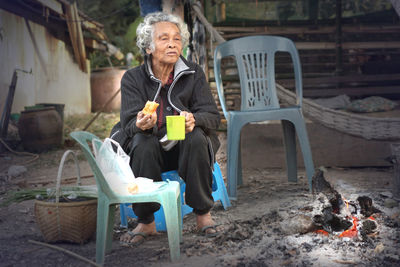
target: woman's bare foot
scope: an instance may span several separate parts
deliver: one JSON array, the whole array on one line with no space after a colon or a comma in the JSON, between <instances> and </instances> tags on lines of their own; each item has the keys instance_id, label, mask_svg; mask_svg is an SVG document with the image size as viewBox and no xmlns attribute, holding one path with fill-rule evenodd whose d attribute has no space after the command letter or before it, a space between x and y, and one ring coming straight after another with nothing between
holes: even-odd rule
<instances>
[{"instance_id":1,"label":"woman's bare foot","mask_svg":"<svg viewBox=\"0 0 400 267\"><path fill-rule=\"evenodd\" d=\"M223 227L221 226L216 225L216 224L212 218L210 212L207 213L202 215L197 215L196 219L197 225L197 230L203 234L207 236L215 236L223 230Z\"/></svg>"},{"instance_id":2,"label":"woman's bare foot","mask_svg":"<svg viewBox=\"0 0 400 267\"><path fill-rule=\"evenodd\" d=\"M158 233L156 230L155 221L151 222L153 223L147 224L139 223L133 230L124 234L120 237L120 241L125 244L136 245L134 244L139 244L143 242L147 236L153 235L157 235Z\"/></svg>"}]
</instances>

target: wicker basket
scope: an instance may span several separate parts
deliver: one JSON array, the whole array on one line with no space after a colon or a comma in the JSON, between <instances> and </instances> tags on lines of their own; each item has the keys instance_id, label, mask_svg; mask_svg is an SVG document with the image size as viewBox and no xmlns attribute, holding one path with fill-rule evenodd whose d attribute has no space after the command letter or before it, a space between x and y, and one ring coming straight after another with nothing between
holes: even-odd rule
<instances>
[{"instance_id":1,"label":"wicker basket","mask_svg":"<svg viewBox=\"0 0 400 267\"><path fill-rule=\"evenodd\" d=\"M79 166L75 154L68 149L64 154L61 161L58 172L56 188L56 201L52 202L36 200L34 210L37 223L45 241L48 242L67 241L82 244L94 235L96 229L97 207L97 199L94 199L64 203L59 203L61 178L61 174L66 156L70 153L73 155L78 173L78 186L80 186L80 177Z\"/></svg>"}]
</instances>

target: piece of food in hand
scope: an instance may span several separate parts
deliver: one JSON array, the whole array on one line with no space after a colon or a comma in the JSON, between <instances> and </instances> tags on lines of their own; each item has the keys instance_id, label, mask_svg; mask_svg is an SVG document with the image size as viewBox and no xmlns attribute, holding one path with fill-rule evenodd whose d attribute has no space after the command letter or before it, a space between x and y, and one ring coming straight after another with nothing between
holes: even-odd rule
<instances>
[{"instance_id":1,"label":"piece of food in hand","mask_svg":"<svg viewBox=\"0 0 400 267\"><path fill-rule=\"evenodd\" d=\"M142 111L145 115L150 115L154 112L155 112L157 108L159 105L159 104L153 101L147 101L145 106Z\"/></svg>"},{"instance_id":2,"label":"piece of food in hand","mask_svg":"<svg viewBox=\"0 0 400 267\"><path fill-rule=\"evenodd\" d=\"M138 185L135 183L131 183L127 186L129 187L127 188L129 193L131 194L135 194L138 193L139 189Z\"/></svg>"}]
</instances>

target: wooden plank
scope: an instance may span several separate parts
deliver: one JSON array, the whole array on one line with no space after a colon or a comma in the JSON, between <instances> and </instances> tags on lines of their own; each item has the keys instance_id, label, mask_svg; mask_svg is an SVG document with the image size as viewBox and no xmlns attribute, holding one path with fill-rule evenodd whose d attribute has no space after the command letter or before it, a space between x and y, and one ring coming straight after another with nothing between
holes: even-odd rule
<instances>
[{"instance_id":1,"label":"wooden plank","mask_svg":"<svg viewBox=\"0 0 400 267\"><path fill-rule=\"evenodd\" d=\"M296 27L278 28L271 28L273 27L265 29L262 31L257 31L257 30L242 32L228 33L222 34L224 38L229 39L241 37L245 36L249 36L257 34L258 35L289 35L293 34L297 35L301 34L305 35L306 34L332 34L334 31L333 27L318 29L319 28L313 29Z\"/></svg>"},{"instance_id":2,"label":"wooden plank","mask_svg":"<svg viewBox=\"0 0 400 267\"><path fill-rule=\"evenodd\" d=\"M298 50L312 50L319 49L317 50L331 49L335 49L335 43L333 42L295 42L295 45Z\"/></svg>"},{"instance_id":3,"label":"wooden plank","mask_svg":"<svg viewBox=\"0 0 400 267\"><path fill-rule=\"evenodd\" d=\"M339 95L344 94L351 96L381 95L398 94L400 93L400 85L398 86L390 86L368 87L359 87L327 88L309 89L307 88L303 89L303 94L305 97L309 97L313 98L318 97L330 97ZM231 98L228 96L240 95L240 87L230 87L229 89L224 87L224 92L227 100ZM213 90L216 90L216 87L212 87Z\"/></svg>"},{"instance_id":4,"label":"wooden plank","mask_svg":"<svg viewBox=\"0 0 400 267\"><path fill-rule=\"evenodd\" d=\"M360 75L338 76L327 77L311 78L303 78L303 85L313 85L330 84L356 82L360 82L383 81L400 81L400 74L384 74L382 75ZM286 87L293 87L294 83L293 79L279 79L278 82L279 83Z\"/></svg>"},{"instance_id":5,"label":"wooden plank","mask_svg":"<svg viewBox=\"0 0 400 267\"><path fill-rule=\"evenodd\" d=\"M80 25L80 19L77 13L77 8L75 1L73 5L65 4L66 16L67 24L70 37L73 48L75 58L80 68L83 72L87 72L86 58L86 54L81 26Z\"/></svg>"},{"instance_id":6,"label":"wooden plank","mask_svg":"<svg viewBox=\"0 0 400 267\"><path fill-rule=\"evenodd\" d=\"M400 29L400 25L344 25L342 29L343 33L398 33Z\"/></svg>"},{"instance_id":7,"label":"wooden plank","mask_svg":"<svg viewBox=\"0 0 400 267\"><path fill-rule=\"evenodd\" d=\"M85 46L89 47L93 49L104 51L107 51L107 47L104 44L100 43L94 39L90 38L85 38L84 40Z\"/></svg>"},{"instance_id":8,"label":"wooden plank","mask_svg":"<svg viewBox=\"0 0 400 267\"><path fill-rule=\"evenodd\" d=\"M79 10L78 9L78 14L82 19L83 20L86 22L88 22L96 26L99 30L103 30L104 29L104 25L99 22L96 21L85 14Z\"/></svg>"},{"instance_id":9,"label":"wooden plank","mask_svg":"<svg viewBox=\"0 0 400 267\"><path fill-rule=\"evenodd\" d=\"M76 31L76 29L73 22L74 21L73 16L73 10L71 5L67 3L64 5L65 11L67 13L65 13L68 30L72 45L75 59L78 65L81 66L80 63L79 49L76 40L77 36Z\"/></svg>"},{"instance_id":10,"label":"wooden plank","mask_svg":"<svg viewBox=\"0 0 400 267\"><path fill-rule=\"evenodd\" d=\"M383 49L396 48L396 49L400 48L400 42L398 41L394 41L390 42L386 41L385 42L381 41L383 42L343 42L342 45L343 49ZM329 49L335 49L335 43L333 42L295 42L296 48L299 50L312 50L316 49L320 50Z\"/></svg>"},{"instance_id":11,"label":"wooden plank","mask_svg":"<svg viewBox=\"0 0 400 267\"><path fill-rule=\"evenodd\" d=\"M44 6L50 9L59 14L63 14L62 6L61 3L55 0L35 0L40 3Z\"/></svg>"},{"instance_id":12,"label":"wooden plank","mask_svg":"<svg viewBox=\"0 0 400 267\"><path fill-rule=\"evenodd\" d=\"M342 42L342 48L345 49L400 49L400 41L378 41L376 42ZM298 50L335 50L335 42L295 42L295 45ZM248 34L251 35L253 34Z\"/></svg>"},{"instance_id":13,"label":"wooden plank","mask_svg":"<svg viewBox=\"0 0 400 267\"><path fill-rule=\"evenodd\" d=\"M88 71L86 61L86 52L85 48L84 41L81 24L81 20L78 14L78 11L76 2L75 1L72 5L74 22L73 22L76 29L77 39L76 38L79 53L81 70L85 72L86 74Z\"/></svg>"},{"instance_id":14,"label":"wooden plank","mask_svg":"<svg viewBox=\"0 0 400 267\"><path fill-rule=\"evenodd\" d=\"M83 19L82 26L84 29L89 31L96 36L101 40L105 40L108 41L108 38L103 31L103 29L98 27L97 25L89 21Z\"/></svg>"},{"instance_id":15,"label":"wooden plank","mask_svg":"<svg viewBox=\"0 0 400 267\"><path fill-rule=\"evenodd\" d=\"M46 7L55 12L58 14L63 14L62 5L61 3L55 0L35 0L40 3L45 7Z\"/></svg>"},{"instance_id":16,"label":"wooden plank","mask_svg":"<svg viewBox=\"0 0 400 267\"><path fill-rule=\"evenodd\" d=\"M344 42L342 46L343 46L343 49L388 49L392 48L395 49L399 49L400 47L400 42L398 41L384 41L380 42Z\"/></svg>"},{"instance_id":17,"label":"wooden plank","mask_svg":"<svg viewBox=\"0 0 400 267\"><path fill-rule=\"evenodd\" d=\"M304 89L303 92L304 97L330 97L339 95L344 94L351 96L379 95L398 94L400 93L400 85L398 86L390 86L368 87L353 87L329 89L323 88L325 89Z\"/></svg>"},{"instance_id":18,"label":"wooden plank","mask_svg":"<svg viewBox=\"0 0 400 267\"><path fill-rule=\"evenodd\" d=\"M90 22L94 24L98 27L102 29L104 28L104 25L94 20L82 12L78 10L78 13L80 17L84 20L90 21ZM71 3L67 0L56 0L61 3L65 6L71 5L69 4Z\"/></svg>"},{"instance_id":19,"label":"wooden plank","mask_svg":"<svg viewBox=\"0 0 400 267\"><path fill-rule=\"evenodd\" d=\"M233 33L231 34L223 34L224 37L229 38L240 36L240 34L249 33L274 34L327 34L334 33L336 27L332 26L327 26L312 25L308 26L269 26L247 27L238 27L218 26L214 28L218 31L225 33ZM343 33L398 33L400 29L400 25L342 25L342 29Z\"/></svg>"},{"instance_id":20,"label":"wooden plank","mask_svg":"<svg viewBox=\"0 0 400 267\"><path fill-rule=\"evenodd\" d=\"M336 8L335 23L336 27L335 34L335 44L336 64L336 68L335 73L340 74L343 72L342 59L342 45L343 41L342 30L342 0L336 0Z\"/></svg>"},{"instance_id":21,"label":"wooden plank","mask_svg":"<svg viewBox=\"0 0 400 267\"><path fill-rule=\"evenodd\" d=\"M304 78L315 77L326 77L332 74L332 72L327 73L319 72L318 73L314 72L311 72L307 73L303 73L303 80ZM231 82L233 81L238 82L239 80L239 76L237 75L222 75L222 81L225 82ZM293 73L279 73L277 74L276 75L276 80L285 79L291 79L294 77ZM210 75L209 82L215 82L215 77L211 76Z\"/></svg>"}]
</instances>

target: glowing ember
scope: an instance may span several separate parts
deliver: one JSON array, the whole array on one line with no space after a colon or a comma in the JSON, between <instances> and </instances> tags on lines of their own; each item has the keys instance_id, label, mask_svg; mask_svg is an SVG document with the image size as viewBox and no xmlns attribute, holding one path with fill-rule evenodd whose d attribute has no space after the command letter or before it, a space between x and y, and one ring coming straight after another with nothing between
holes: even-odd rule
<instances>
[{"instance_id":1,"label":"glowing ember","mask_svg":"<svg viewBox=\"0 0 400 267\"><path fill-rule=\"evenodd\" d=\"M323 230L319 229L321 230L316 230L315 233L325 235L325 236L329 236L329 233L327 231Z\"/></svg>"},{"instance_id":2,"label":"glowing ember","mask_svg":"<svg viewBox=\"0 0 400 267\"><path fill-rule=\"evenodd\" d=\"M357 225L358 219L356 217L352 216L353 221L353 225L351 229L345 231L340 234L339 237L347 237L351 238L356 237L358 232L357 229Z\"/></svg>"}]
</instances>

